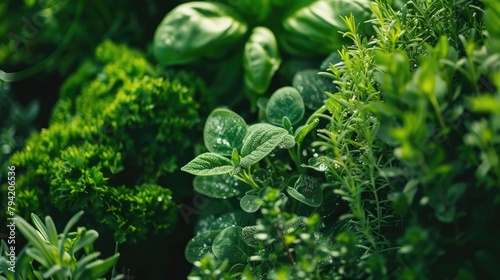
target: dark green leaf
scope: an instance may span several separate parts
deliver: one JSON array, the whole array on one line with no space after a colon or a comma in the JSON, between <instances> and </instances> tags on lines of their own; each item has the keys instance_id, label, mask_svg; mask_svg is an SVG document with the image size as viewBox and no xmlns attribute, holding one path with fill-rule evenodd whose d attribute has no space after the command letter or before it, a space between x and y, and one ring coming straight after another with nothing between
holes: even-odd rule
<instances>
[{"instance_id":1,"label":"dark green leaf","mask_svg":"<svg viewBox=\"0 0 500 280\"><path fill-rule=\"evenodd\" d=\"M260 207L261 205L260 201L261 201L260 197L253 195L245 195L240 201L240 205L241 207L245 212L252 213L256 212Z\"/></svg>"},{"instance_id":2,"label":"dark green leaf","mask_svg":"<svg viewBox=\"0 0 500 280\"><path fill-rule=\"evenodd\" d=\"M274 92L270 98L267 105L266 112L267 117L269 121L273 124L278 125L282 125L283 119L285 116L289 119L292 124L298 123L302 118L304 114L304 104L302 98L296 88L290 87L283 87Z\"/></svg>"},{"instance_id":3,"label":"dark green leaf","mask_svg":"<svg viewBox=\"0 0 500 280\"><path fill-rule=\"evenodd\" d=\"M244 120L239 115L228 109L215 109L207 118L204 129L204 141L205 145L210 152L230 156L232 153L234 148L240 149L244 138L247 132L247 126Z\"/></svg>"},{"instance_id":4,"label":"dark green leaf","mask_svg":"<svg viewBox=\"0 0 500 280\"><path fill-rule=\"evenodd\" d=\"M197 235L190 240L187 244L185 250L185 256L186 260L192 263L201 259L204 255L208 254L212 254L212 246L213 242L220 232L220 229L215 231L209 231L203 232Z\"/></svg>"},{"instance_id":5,"label":"dark green leaf","mask_svg":"<svg viewBox=\"0 0 500 280\"><path fill-rule=\"evenodd\" d=\"M320 182L318 179L308 175L303 174L299 178L295 184L293 188L289 187L287 189L288 194L292 197L302 202L303 203L312 207L318 207L322 204L323 200L323 195Z\"/></svg>"},{"instance_id":6,"label":"dark green leaf","mask_svg":"<svg viewBox=\"0 0 500 280\"><path fill-rule=\"evenodd\" d=\"M252 251L248 245L244 243L242 233L242 228L237 226L229 227L220 232L217 236L213 242L212 249L215 256L220 260L228 260L230 264L242 263L246 263Z\"/></svg>"},{"instance_id":7,"label":"dark green leaf","mask_svg":"<svg viewBox=\"0 0 500 280\"><path fill-rule=\"evenodd\" d=\"M198 176L194 179L193 186L196 191L209 197L225 199L231 197L237 196L240 192L238 189L238 181L235 177L228 175L220 175L216 176Z\"/></svg>"}]
</instances>

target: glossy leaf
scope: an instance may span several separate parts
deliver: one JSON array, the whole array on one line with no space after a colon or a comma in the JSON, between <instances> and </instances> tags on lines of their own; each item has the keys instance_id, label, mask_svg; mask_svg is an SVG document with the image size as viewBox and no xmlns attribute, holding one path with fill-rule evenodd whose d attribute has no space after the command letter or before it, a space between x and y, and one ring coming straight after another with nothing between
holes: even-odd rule
<instances>
[{"instance_id":1,"label":"glossy leaf","mask_svg":"<svg viewBox=\"0 0 500 280\"><path fill-rule=\"evenodd\" d=\"M242 158L240 164L241 168L246 168L256 163L265 157L281 144L286 136L290 134L285 129L264 123L259 123L249 127L247 135L244 140L241 152Z\"/></svg>"},{"instance_id":2,"label":"glossy leaf","mask_svg":"<svg viewBox=\"0 0 500 280\"><path fill-rule=\"evenodd\" d=\"M273 124L278 125L282 125L283 119L285 116L289 119L292 124L298 123L302 118L305 110L303 101L299 93L296 88L290 87L283 87L274 92L270 98L267 105L266 110L266 114L269 121Z\"/></svg>"},{"instance_id":3,"label":"glossy leaf","mask_svg":"<svg viewBox=\"0 0 500 280\"><path fill-rule=\"evenodd\" d=\"M247 132L247 127L246 123L239 115L228 109L215 109L207 118L204 129L204 141L205 145L210 152L230 156L232 153L234 148L240 149L244 138Z\"/></svg>"},{"instance_id":4,"label":"glossy leaf","mask_svg":"<svg viewBox=\"0 0 500 280\"><path fill-rule=\"evenodd\" d=\"M243 210L248 213L253 213L257 211L261 207L260 200L261 200L260 197L253 195L245 195L240 201L240 205Z\"/></svg>"},{"instance_id":5,"label":"glossy leaf","mask_svg":"<svg viewBox=\"0 0 500 280\"><path fill-rule=\"evenodd\" d=\"M316 110L323 106L327 97L325 93L326 91L331 93L335 92L335 88L331 80L327 78L318 75L319 70L312 69L308 69L299 72L294 75L293 79L292 84L299 92L303 100L305 107L312 110Z\"/></svg>"},{"instance_id":6,"label":"glossy leaf","mask_svg":"<svg viewBox=\"0 0 500 280\"><path fill-rule=\"evenodd\" d=\"M213 242L220 232L220 230L213 230L209 231L203 232L189 240L185 248L185 252L184 252L186 260L192 263L201 259L204 255L208 254L212 254L212 246Z\"/></svg>"},{"instance_id":7,"label":"glossy leaf","mask_svg":"<svg viewBox=\"0 0 500 280\"><path fill-rule=\"evenodd\" d=\"M261 94L267 90L274 74L279 68L281 61L275 36L272 31L265 27L257 27L254 28L250 37L246 43L244 51L243 64L245 72L245 86L253 91L253 92Z\"/></svg>"},{"instance_id":8,"label":"glossy leaf","mask_svg":"<svg viewBox=\"0 0 500 280\"><path fill-rule=\"evenodd\" d=\"M194 179L193 184L195 190L200 193L209 197L225 199L231 197L237 196L240 192L238 189L238 182L236 178L232 176L228 175L220 175L216 176L198 176Z\"/></svg>"},{"instance_id":9,"label":"glossy leaf","mask_svg":"<svg viewBox=\"0 0 500 280\"><path fill-rule=\"evenodd\" d=\"M217 236L213 242L212 246L212 250L215 256L220 260L228 260L230 264L242 263L246 263L252 251L248 245L244 243L242 233L242 228L238 226L229 227L221 231Z\"/></svg>"},{"instance_id":10,"label":"glossy leaf","mask_svg":"<svg viewBox=\"0 0 500 280\"><path fill-rule=\"evenodd\" d=\"M323 195L321 187L320 182L317 178L304 174L299 177L293 188L289 187L287 189L288 194L292 197L302 202L303 203L312 207L318 207L322 204L323 200Z\"/></svg>"},{"instance_id":11,"label":"glossy leaf","mask_svg":"<svg viewBox=\"0 0 500 280\"><path fill-rule=\"evenodd\" d=\"M192 160L187 164L181 168L182 171L187 172L194 175L201 176L210 176L227 174L233 170L233 166L230 160L220 155L213 153L203 153Z\"/></svg>"},{"instance_id":12,"label":"glossy leaf","mask_svg":"<svg viewBox=\"0 0 500 280\"><path fill-rule=\"evenodd\" d=\"M195 228L197 232L210 231L219 231L232 226L244 226L251 225L255 223L255 217L241 210L229 212L223 214L219 216L212 215L198 221L196 228Z\"/></svg>"},{"instance_id":13,"label":"glossy leaf","mask_svg":"<svg viewBox=\"0 0 500 280\"><path fill-rule=\"evenodd\" d=\"M280 42L287 52L294 55L301 56L309 54L328 54L341 48L343 44L350 43L348 38L344 38L340 32L344 32L348 31L346 25L341 18L343 16L348 16L352 13L358 26L358 33L361 35L368 35L374 32L365 22L373 16L370 7L371 2L367 0L319 0L317 1L310 1L305 5L300 2L287 13L283 22L284 32Z\"/></svg>"},{"instance_id":14,"label":"glossy leaf","mask_svg":"<svg viewBox=\"0 0 500 280\"><path fill-rule=\"evenodd\" d=\"M230 7L222 3L204 2L190 2L179 5L167 14L157 28L154 36L153 47L153 51L156 58L161 64L166 65L183 64L192 62L202 57L220 57L226 54L229 49L242 38L247 31L247 26L239 15Z\"/></svg>"}]
</instances>

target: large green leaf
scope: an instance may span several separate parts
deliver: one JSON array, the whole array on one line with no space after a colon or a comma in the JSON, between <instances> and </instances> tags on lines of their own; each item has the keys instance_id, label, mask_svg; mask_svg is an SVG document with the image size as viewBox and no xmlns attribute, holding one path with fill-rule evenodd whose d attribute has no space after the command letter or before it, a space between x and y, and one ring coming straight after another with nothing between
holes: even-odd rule
<instances>
[{"instance_id":1,"label":"large green leaf","mask_svg":"<svg viewBox=\"0 0 500 280\"><path fill-rule=\"evenodd\" d=\"M217 230L219 231L232 226L245 226L255 224L255 216L240 210L230 212L217 216L211 215L202 219L198 221L195 227L196 232L212 231Z\"/></svg>"},{"instance_id":2,"label":"large green leaf","mask_svg":"<svg viewBox=\"0 0 500 280\"><path fill-rule=\"evenodd\" d=\"M253 29L252 33L245 46L244 52L243 63L245 74L245 86L255 92L261 94L265 92L269 86L272 78L280 66L281 60L278 50L276 39L272 31L265 27L257 27Z\"/></svg>"},{"instance_id":3,"label":"large green leaf","mask_svg":"<svg viewBox=\"0 0 500 280\"><path fill-rule=\"evenodd\" d=\"M203 232L190 239L185 248L185 256L186 260L192 263L201 259L204 255L208 254L212 254L212 246L213 242L220 232L220 230L213 230L209 231Z\"/></svg>"},{"instance_id":4,"label":"large green leaf","mask_svg":"<svg viewBox=\"0 0 500 280\"><path fill-rule=\"evenodd\" d=\"M302 202L303 203L312 207L318 207L322 204L323 200L323 195L321 187L320 182L317 178L304 174L302 174L299 178L295 184L293 188L289 187L287 189L288 194L292 197Z\"/></svg>"},{"instance_id":5,"label":"large green leaf","mask_svg":"<svg viewBox=\"0 0 500 280\"><path fill-rule=\"evenodd\" d=\"M235 148L239 150L240 149L244 138L247 132L247 124L239 115L230 110L218 108L212 111L212 113L207 118L204 129L204 141L205 145L210 152L230 156Z\"/></svg>"},{"instance_id":6,"label":"large green leaf","mask_svg":"<svg viewBox=\"0 0 500 280\"><path fill-rule=\"evenodd\" d=\"M327 98L326 91L331 93L335 93L335 87L331 80L325 77L318 75L319 70L313 69L306 69L295 74L293 78L292 84L299 92L303 100L306 107L312 110L316 110L323 106Z\"/></svg>"},{"instance_id":7,"label":"large green leaf","mask_svg":"<svg viewBox=\"0 0 500 280\"><path fill-rule=\"evenodd\" d=\"M287 117L292 124L298 123L302 118L304 114L305 109L303 100L296 88L290 87L283 87L274 92L270 98L267 104L266 110L266 114L268 119L272 124L279 125L283 125L283 118Z\"/></svg>"},{"instance_id":8,"label":"large green leaf","mask_svg":"<svg viewBox=\"0 0 500 280\"><path fill-rule=\"evenodd\" d=\"M203 176L199 176L194 179L193 185L195 190L200 193L210 197L217 198L225 199L231 197L237 196L240 192L237 188L239 183L235 177L228 175L219 175L217 176L209 176L211 177Z\"/></svg>"},{"instance_id":9,"label":"large green leaf","mask_svg":"<svg viewBox=\"0 0 500 280\"><path fill-rule=\"evenodd\" d=\"M215 256L220 260L228 260L230 264L242 263L246 263L248 259L251 254L252 250L248 245L244 243L242 233L242 228L238 226L233 226L225 229L220 232L213 242L212 246L212 250Z\"/></svg>"},{"instance_id":10,"label":"large green leaf","mask_svg":"<svg viewBox=\"0 0 500 280\"><path fill-rule=\"evenodd\" d=\"M243 168L246 168L258 162L269 154L283 142L288 133L285 129L264 123L259 123L249 127L247 135L243 141L243 146L241 152L242 158L239 165Z\"/></svg>"},{"instance_id":11,"label":"large green leaf","mask_svg":"<svg viewBox=\"0 0 500 280\"><path fill-rule=\"evenodd\" d=\"M153 47L153 51L156 58L163 65L183 64L192 62L202 57L220 57L226 54L229 49L242 38L247 31L247 27L242 18L230 7L222 3L204 2L189 2L178 6L169 12L158 26L154 36Z\"/></svg>"},{"instance_id":12,"label":"large green leaf","mask_svg":"<svg viewBox=\"0 0 500 280\"><path fill-rule=\"evenodd\" d=\"M192 160L187 164L181 168L182 171L187 172L194 175L201 176L210 176L228 174L234 168L230 160L220 155L213 153L203 153Z\"/></svg>"}]
</instances>

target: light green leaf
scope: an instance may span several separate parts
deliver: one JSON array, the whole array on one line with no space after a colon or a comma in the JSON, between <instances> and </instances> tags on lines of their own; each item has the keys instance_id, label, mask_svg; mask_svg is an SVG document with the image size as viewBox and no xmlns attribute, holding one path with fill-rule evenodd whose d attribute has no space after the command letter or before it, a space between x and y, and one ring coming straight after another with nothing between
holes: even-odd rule
<instances>
[{"instance_id":1,"label":"light green leaf","mask_svg":"<svg viewBox=\"0 0 500 280\"><path fill-rule=\"evenodd\" d=\"M227 174L233 170L232 161L220 155L213 153L203 153L181 168L182 171L187 172L194 175L201 176L210 176Z\"/></svg>"},{"instance_id":2,"label":"light green leaf","mask_svg":"<svg viewBox=\"0 0 500 280\"><path fill-rule=\"evenodd\" d=\"M233 227L229 227L221 231L217 236L214 241L212 245L212 250L215 256L220 260L228 260L230 264L243 263L247 262L252 250L248 245L244 243L242 233L242 228L237 226Z\"/></svg>"},{"instance_id":3,"label":"light green leaf","mask_svg":"<svg viewBox=\"0 0 500 280\"><path fill-rule=\"evenodd\" d=\"M290 134L285 129L264 123L259 123L249 127L248 132L243 142L243 146L241 152L242 158L239 165L243 168L247 168L256 163L265 157L281 144L286 136Z\"/></svg>"},{"instance_id":4,"label":"light green leaf","mask_svg":"<svg viewBox=\"0 0 500 280\"><path fill-rule=\"evenodd\" d=\"M219 175L217 176L209 176L211 177L203 176L199 176L194 179L193 186L196 191L209 197L224 199L236 196L240 194L240 192L237 188L239 183L235 177L228 175Z\"/></svg>"},{"instance_id":5,"label":"light green leaf","mask_svg":"<svg viewBox=\"0 0 500 280\"><path fill-rule=\"evenodd\" d=\"M298 144L300 145L308 133L314 129L318 124L319 123L319 119L317 118L305 125L298 127L295 133L294 141Z\"/></svg>"},{"instance_id":6,"label":"light green leaf","mask_svg":"<svg viewBox=\"0 0 500 280\"><path fill-rule=\"evenodd\" d=\"M90 277L86 279L97 279L103 276L109 271L111 270L113 266L117 261L120 255L121 254L117 253L116 254L103 260L97 260L85 266L88 276Z\"/></svg>"},{"instance_id":7,"label":"light green leaf","mask_svg":"<svg viewBox=\"0 0 500 280\"><path fill-rule=\"evenodd\" d=\"M293 188L289 187L287 189L288 194L292 197L302 202L303 203L312 207L318 207L322 204L323 200L323 194L321 188L320 181L316 178L308 175L302 174L299 178L295 184Z\"/></svg>"},{"instance_id":8,"label":"light green leaf","mask_svg":"<svg viewBox=\"0 0 500 280\"><path fill-rule=\"evenodd\" d=\"M218 235L222 231L218 230L213 230L209 231L203 232L190 239L185 248L185 252L184 252L186 260L193 263L199 260L204 256L208 254L212 255L212 246L213 242Z\"/></svg>"},{"instance_id":9,"label":"light green leaf","mask_svg":"<svg viewBox=\"0 0 500 280\"><path fill-rule=\"evenodd\" d=\"M261 201L260 197L253 195L245 195L240 201L240 205L243 210L248 213L253 213L257 211L261 206L260 201Z\"/></svg>"},{"instance_id":10,"label":"light green leaf","mask_svg":"<svg viewBox=\"0 0 500 280\"><path fill-rule=\"evenodd\" d=\"M74 254L80 250L82 248L91 244L96 240L98 239L99 235L97 231L93 230L85 230L83 234L78 238L71 249L71 253Z\"/></svg>"},{"instance_id":11,"label":"light green leaf","mask_svg":"<svg viewBox=\"0 0 500 280\"><path fill-rule=\"evenodd\" d=\"M221 3L195 1L182 4L170 11L164 18L157 28L154 36L153 47L153 51L156 58L162 65L186 64L197 60L202 57L209 57L213 58L225 55L229 49L233 47L247 32L247 27L242 18L230 7Z\"/></svg>"},{"instance_id":12,"label":"light green leaf","mask_svg":"<svg viewBox=\"0 0 500 280\"><path fill-rule=\"evenodd\" d=\"M237 114L230 110L218 108L212 111L212 113L207 118L204 129L204 141L205 145L210 152L228 156L232 154L234 148L240 149L244 138L247 132L247 125L243 119Z\"/></svg>"},{"instance_id":13,"label":"light green leaf","mask_svg":"<svg viewBox=\"0 0 500 280\"><path fill-rule=\"evenodd\" d=\"M266 112L267 117L269 121L273 124L278 125L282 125L284 116L288 118L292 124L296 124L302 119L305 110L303 101L299 93L296 88L290 87L283 87L274 92L270 98L267 105Z\"/></svg>"},{"instance_id":14,"label":"light green leaf","mask_svg":"<svg viewBox=\"0 0 500 280\"><path fill-rule=\"evenodd\" d=\"M257 27L254 28L250 37L245 45L243 61L243 64L245 72L245 86L258 94L264 93L267 89L275 72L277 71L280 65L281 61L275 36L272 31L265 27Z\"/></svg>"}]
</instances>

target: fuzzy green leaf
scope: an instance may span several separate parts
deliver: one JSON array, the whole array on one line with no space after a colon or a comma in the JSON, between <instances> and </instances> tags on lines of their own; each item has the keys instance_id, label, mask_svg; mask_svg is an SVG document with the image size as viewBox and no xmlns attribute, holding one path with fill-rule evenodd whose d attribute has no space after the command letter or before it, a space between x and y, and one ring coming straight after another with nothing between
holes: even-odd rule
<instances>
[{"instance_id":1,"label":"fuzzy green leaf","mask_svg":"<svg viewBox=\"0 0 500 280\"><path fill-rule=\"evenodd\" d=\"M264 123L259 123L249 127L247 135L243 141L243 146L241 152L242 158L239 165L243 168L246 168L256 163L265 157L281 144L286 136L290 134L285 129Z\"/></svg>"},{"instance_id":2,"label":"fuzzy green leaf","mask_svg":"<svg viewBox=\"0 0 500 280\"><path fill-rule=\"evenodd\" d=\"M242 233L242 228L238 226L229 227L220 232L218 236L215 239L212 245L212 250L215 256L220 260L228 260L230 264L242 263L246 263L251 253L251 249L248 245L244 243Z\"/></svg>"},{"instance_id":3,"label":"fuzzy green leaf","mask_svg":"<svg viewBox=\"0 0 500 280\"><path fill-rule=\"evenodd\" d=\"M187 172L194 175L201 176L210 176L227 174L233 170L232 162L228 159L220 155L213 153L203 153L181 168L182 171Z\"/></svg>"},{"instance_id":4,"label":"fuzzy green leaf","mask_svg":"<svg viewBox=\"0 0 500 280\"><path fill-rule=\"evenodd\" d=\"M304 114L305 109L303 100L296 88L290 87L283 87L274 92L270 98L268 102L266 110L266 114L268 119L272 124L279 125L283 125L283 118L287 117L292 124L298 123L302 118Z\"/></svg>"},{"instance_id":5,"label":"fuzzy green leaf","mask_svg":"<svg viewBox=\"0 0 500 280\"><path fill-rule=\"evenodd\" d=\"M219 109L212 110L212 112L207 118L204 129L204 141L205 145L210 152L230 156L232 153L234 148L240 149L244 138L247 132L247 125L243 119L239 115L228 109Z\"/></svg>"},{"instance_id":6,"label":"fuzzy green leaf","mask_svg":"<svg viewBox=\"0 0 500 280\"><path fill-rule=\"evenodd\" d=\"M320 182L318 179L308 175L303 174L299 178L295 184L293 188L289 187L287 189L288 194L292 197L302 202L303 203L312 207L318 207L322 204L323 200L323 194L321 188Z\"/></svg>"}]
</instances>

